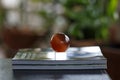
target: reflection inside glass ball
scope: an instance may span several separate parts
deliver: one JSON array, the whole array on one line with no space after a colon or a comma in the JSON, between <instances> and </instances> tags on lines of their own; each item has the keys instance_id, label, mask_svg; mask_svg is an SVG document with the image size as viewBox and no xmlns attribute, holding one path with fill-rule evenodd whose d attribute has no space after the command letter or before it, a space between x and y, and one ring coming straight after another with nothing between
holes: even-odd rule
<instances>
[{"instance_id":1,"label":"reflection inside glass ball","mask_svg":"<svg viewBox=\"0 0 120 80\"><path fill-rule=\"evenodd\" d=\"M54 50L57 52L65 52L69 46L70 44L70 40L68 36L63 33L57 33L53 35L50 42L51 46L53 49Z\"/></svg>"}]
</instances>

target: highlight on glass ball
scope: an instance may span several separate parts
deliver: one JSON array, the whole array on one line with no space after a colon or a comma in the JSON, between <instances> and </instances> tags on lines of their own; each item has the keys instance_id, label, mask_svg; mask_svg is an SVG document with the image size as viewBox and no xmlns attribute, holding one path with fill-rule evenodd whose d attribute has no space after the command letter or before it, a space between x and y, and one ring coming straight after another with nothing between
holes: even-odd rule
<instances>
[{"instance_id":1,"label":"highlight on glass ball","mask_svg":"<svg viewBox=\"0 0 120 80\"><path fill-rule=\"evenodd\" d=\"M52 47L54 51L59 52L65 52L70 45L70 40L68 36L63 33L57 33L53 34L53 36L51 38L51 42L50 40L51 47Z\"/></svg>"}]
</instances>

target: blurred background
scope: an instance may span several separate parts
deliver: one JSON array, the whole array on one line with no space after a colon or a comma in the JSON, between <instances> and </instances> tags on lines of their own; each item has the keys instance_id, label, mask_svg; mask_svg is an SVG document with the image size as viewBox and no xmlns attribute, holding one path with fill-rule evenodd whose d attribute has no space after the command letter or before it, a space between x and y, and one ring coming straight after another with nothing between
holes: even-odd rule
<instances>
[{"instance_id":1,"label":"blurred background","mask_svg":"<svg viewBox=\"0 0 120 80\"><path fill-rule=\"evenodd\" d=\"M32 47L39 47L43 48L50 47L50 46L49 42L52 35L57 32L62 32L66 34L70 37L71 41L71 46L79 46L96 45L100 45L106 43L114 44L116 45L120 45L120 38L119 15L120 11L119 0L0 0L0 42L1 44L6 43L9 47L18 49L19 48L23 48Z\"/></svg>"}]
</instances>

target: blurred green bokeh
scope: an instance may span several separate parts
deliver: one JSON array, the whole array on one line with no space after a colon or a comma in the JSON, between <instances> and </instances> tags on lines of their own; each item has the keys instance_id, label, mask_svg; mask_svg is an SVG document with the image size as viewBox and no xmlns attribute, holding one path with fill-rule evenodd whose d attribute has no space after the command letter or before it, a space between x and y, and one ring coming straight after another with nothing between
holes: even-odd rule
<instances>
[{"instance_id":1,"label":"blurred green bokeh","mask_svg":"<svg viewBox=\"0 0 120 80\"><path fill-rule=\"evenodd\" d=\"M81 40L82 39L96 39L107 40L108 38L108 29L111 24L111 23L115 22L116 19L114 18L114 14L118 12L116 12L118 4L118 0L67 0L64 2L61 1L61 2L64 6L66 10L65 11L65 17L68 19L69 23L69 30L67 32L68 35L75 39Z\"/></svg>"},{"instance_id":2,"label":"blurred green bokeh","mask_svg":"<svg viewBox=\"0 0 120 80\"><path fill-rule=\"evenodd\" d=\"M108 38L108 29L111 24L115 22L118 18L117 18L113 15L118 14L117 9L118 4L118 0L30 0L34 3L39 3L41 2L45 4L43 5L47 5L44 3L53 3L52 8L53 6L53 12L49 13L43 9L43 10L30 12L33 14L35 13L36 14L43 18L44 18L45 23L43 27L42 28L48 29L45 31L53 31L50 29L54 29L51 27L53 26L55 22L55 18L57 18L57 16L64 17L67 21L66 23L68 24L67 28L64 32L69 36L74 39L80 40L83 39L96 39L107 40ZM60 4L64 9L64 13L59 15L54 13L55 6L53 5ZM1 26L4 22L5 16L5 10L2 9L2 7L0 7L0 24ZM22 12L23 14L25 10L23 10ZM30 13L29 11L28 14ZM23 9L25 9L24 7ZM59 23L61 23L60 21ZM42 33L42 30L41 31Z\"/></svg>"}]
</instances>

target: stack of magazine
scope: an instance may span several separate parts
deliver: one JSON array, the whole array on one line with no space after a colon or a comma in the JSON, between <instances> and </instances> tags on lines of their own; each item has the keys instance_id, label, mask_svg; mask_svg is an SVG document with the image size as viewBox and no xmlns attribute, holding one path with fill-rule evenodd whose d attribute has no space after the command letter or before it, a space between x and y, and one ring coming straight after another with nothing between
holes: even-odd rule
<instances>
[{"instance_id":1,"label":"stack of magazine","mask_svg":"<svg viewBox=\"0 0 120 80\"><path fill-rule=\"evenodd\" d=\"M22 49L18 51L18 52L13 59L13 69L19 69L30 70L28 69L33 70L70 70L87 69L106 69L106 60L104 56L103 56L99 46L87 46L89 47L85 46L87 47L71 47L65 52L56 52L51 49L52 48L43 49L39 48L29 49Z\"/></svg>"}]
</instances>

